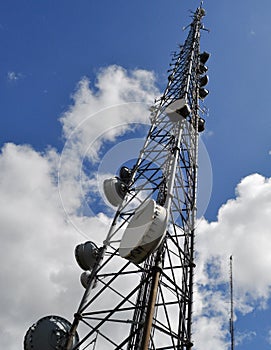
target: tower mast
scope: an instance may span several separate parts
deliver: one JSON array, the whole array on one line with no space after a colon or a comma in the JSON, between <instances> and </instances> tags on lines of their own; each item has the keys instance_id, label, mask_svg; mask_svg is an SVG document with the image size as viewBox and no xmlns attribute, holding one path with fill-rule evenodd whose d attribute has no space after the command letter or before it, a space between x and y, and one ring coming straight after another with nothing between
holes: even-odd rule
<instances>
[{"instance_id":1,"label":"tower mast","mask_svg":"<svg viewBox=\"0 0 271 350\"><path fill-rule=\"evenodd\" d=\"M118 176L104 181L104 191L109 202L118 208L103 244L99 249L93 242L86 242L76 247L76 258L80 267L84 270L81 280L85 291L71 324L67 321L65 325L68 330L55 337L56 349L67 350L88 349L94 338L96 349L125 349L129 350L166 349L190 350L192 346L192 322L195 226L196 216L198 153L198 134L204 130L204 108L202 104L209 91L204 88L208 82L206 62L210 56L207 52L200 53L200 37L203 27L202 22L205 12L201 4L193 14L187 38L179 50L173 53L166 89L151 109L151 125L143 146L135 163L131 167L121 166ZM29 329L25 339L25 350L38 350L30 344L40 323ZM59 327L59 318L51 316L47 322L56 335ZM78 330L81 336L79 341Z\"/></svg>"},{"instance_id":2,"label":"tower mast","mask_svg":"<svg viewBox=\"0 0 271 350\"><path fill-rule=\"evenodd\" d=\"M231 350L234 350L235 343L234 334L234 310L233 291L233 259L231 255L230 258L230 327L231 345Z\"/></svg>"}]
</instances>

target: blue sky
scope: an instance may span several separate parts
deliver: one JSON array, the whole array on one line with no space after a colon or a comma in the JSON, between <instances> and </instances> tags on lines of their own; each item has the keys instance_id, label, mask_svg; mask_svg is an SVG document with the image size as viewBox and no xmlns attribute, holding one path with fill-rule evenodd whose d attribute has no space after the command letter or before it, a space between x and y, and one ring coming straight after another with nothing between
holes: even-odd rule
<instances>
[{"instance_id":1,"label":"blue sky","mask_svg":"<svg viewBox=\"0 0 271 350\"><path fill-rule=\"evenodd\" d=\"M112 6L108 1L96 3L80 0L76 5L71 1L59 2L45 1L12 1L1 5L1 25L0 32L2 45L1 62L1 113L3 117L1 137L1 144L10 141L17 143L29 143L39 150L44 149L48 144L62 149L61 128L58 119L70 103L70 96L82 76L88 76L91 82L95 83L95 75L100 68L112 64L118 64L128 69L141 68L154 71L157 77L159 88L163 89L169 61L169 54L186 35L180 28L189 23L188 10L197 6L197 0L189 3L178 1L139 2L133 3L120 1ZM269 150L268 129L270 125L267 108L269 79L266 71L270 58L269 38L270 30L268 11L270 5L267 0L259 5L254 2L236 3L230 1L223 3L204 3L208 13L205 23L212 33L203 35L202 46L212 53L210 64L210 86L211 92L208 102L210 117L206 126L215 134L209 140L205 140L210 152L215 173L214 180L214 189L218 200L222 203L227 193L233 193L233 189L241 177L252 172L260 171L268 176ZM220 174L219 165L222 158L227 166L223 168L223 182ZM214 217L216 210L215 205L209 213ZM232 142L229 147L229 136Z\"/></svg>"},{"instance_id":2,"label":"blue sky","mask_svg":"<svg viewBox=\"0 0 271 350\"><path fill-rule=\"evenodd\" d=\"M18 221L25 224L29 219L26 213L17 210L18 198L31 209L38 206L48 213L60 212L56 189L49 184L54 181L49 177L57 168L58 158L71 132L83 118L85 104L92 103L94 113L104 107L110 107L110 99L113 93L108 86L118 76L127 83L133 97L145 104L165 88L170 55L185 38L188 32L181 29L190 23L189 12L198 6L199 1L162 0L114 1L61 0L57 1L12 0L0 3L0 112L1 116L0 145L2 149L2 194L5 199L2 229L10 238L2 238L13 256L20 252L9 246L17 242L24 242L24 248L38 250L39 243L36 237L21 236L12 225L13 216L23 215ZM206 122L206 131L202 138L210 158L213 175L213 184L211 198L198 244L202 243L201 255L205 256L203 248L207 247L207 235L216 227L216 233L228 238L237 226L242 232L241 237L255 237L258 229L266 235L258 239L268 244L268 212L262 216L261 208L267 210L271 205L271 197L266 195L269 191L271 148L270 134L271 122L269 106L271 43L270 1L207 1L203 2L207 12L204 24L210 31L202 34L202 49L209 51L212 56L208 62L210 81L208 87L210 93L206 101L209 112ZM226 283L224 271L228 269L226 255L237 253L236 264L237 314L236 331L247 337L236 349L269 349L271 343L266 340L271 329L269 301L271 282L258 269L264 266L269 270L268 250L264 253L257 241L245 244L259 263L250 277L241 268L249 255L238 256L238 251L242 250L243 240L237 241L238 232L225 252L220 248L218 253L211 252L216 259L219 255L221 277L217 283ZM23 183L28 177L37 182L35 188L41 187L55 203L50 208L43 194L34 199L28 196L30 185ZM19 333L29 325L16 320L16 340L12 340L12 350L20 346ZM29 306L23 296L25 291L19 290L27 320L31 322ZM55 222L52 218L51 226L61 222L60 227L70 232L61 213ZM245 226L256 214L260 221L258 225ZM113 65L123 67L123 72L106 69ZM16 312L7 310L10 326ZM257 283L257 273L261 274L258 290L251 288ZM7 272L14 273L11 267L8 271L2 271L1 278L7 279ZM8 190L20 182L17 194ZM212 249L222 245L223 239L218 238ZM139 80L145 93L141 95L137 84ZM28 269L31 261L26 259L24 272ZM56 301L52 295L45 306ZM240 209L240 215L235 217L232 211ZM200 279L203 286L207 279L206 274ZM55 227L51 232L57 240L57 231ZM48 247L44 256L53 254ZM246 285L250 297L244 297ZM5 336L11 332L11 327L3 332ZM5 148L5 143L11 143L12 148ZM36 305L37 312L46 312L46 308L39 310ZM124 98L113 102L128 102ZM71 211L76 205L76 200L71 204ZM100 134L103 129L101 124L97 130ZM22 226L31 231L32 225ZM16 285L15 281L9 284L10 288ZM3 300L9 300L6 291ZM51 228L46 220L44 227ZM140 75L139 70L149 72ZM87 125L85 130L90 130L92 126ZM7 341L2 346L10 347ZM231 219L228 226L224 223ZM146 81L151 85L146 88ZM218 218L218 211L223 206Z\"/></svg>"}]
</instances>

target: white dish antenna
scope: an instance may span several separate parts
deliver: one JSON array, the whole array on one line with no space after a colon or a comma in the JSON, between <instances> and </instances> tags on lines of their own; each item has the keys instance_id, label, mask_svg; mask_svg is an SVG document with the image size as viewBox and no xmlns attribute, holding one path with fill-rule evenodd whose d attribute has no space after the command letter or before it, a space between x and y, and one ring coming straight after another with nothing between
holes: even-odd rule
<instances>
[{"instance_id":1,"label":"white dish antenna","mask_svg":"<svg viewBox=\"0 0 271 350\"><path fill-rule=\"evenodd\" d=\"M172 122L177 122L183 118L181 117L186 118L191 112L191 110L189 105L186 100L187 99L181 98L180 98L171 103L166 107L165 112L168 116Z\"/></svg>"},{"instance_id":2,"label":"white dish antenna","mask_svg":"<svg viewBox=\"0 0 271 350\"><path fill-rule=\"evenodd\" d=\"M167 225L168 213L167 209L157 204L154 200L150 199L141 205L136 209L135 213L127 227L120 242L119 252L120 256L129 260L135 263L140 263L146 259L160 244L165 235Z\"/></svg>"},{"instance_id":3,"label":"white dish antenna","mask_svg":"<svg viewBox=\"0 0 271 350\"><path fill-rule=\"evenodd\" d=\"M126 192L126 187L124 183L119 179L117 177L113 177L105 180L103 184L104 193L109 203L114 206L119 206L122 202L125 196Z\"/></svg>"}]
</instances>

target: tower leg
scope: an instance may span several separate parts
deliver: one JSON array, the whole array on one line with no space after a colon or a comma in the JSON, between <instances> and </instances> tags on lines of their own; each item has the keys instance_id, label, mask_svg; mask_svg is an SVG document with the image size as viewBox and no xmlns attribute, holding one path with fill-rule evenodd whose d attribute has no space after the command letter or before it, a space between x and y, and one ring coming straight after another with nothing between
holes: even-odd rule
<instances>
[{"instance_id":1,"label":"tower leg","mask_svg":"<svg viewBox=\"0 0 271 350\"><path fill-rule=\"evenodd\" d=\"M140 350L148 350L148 346L150 341L152 326L155 308L157 297L159 281L161 274L162 263L161 256L161 250L159 250L156 257L155 265L153 266L152 277L152 283L148 304L145 322L143 332L142 342L141 345Z\"/></svg>"}]
</instances>

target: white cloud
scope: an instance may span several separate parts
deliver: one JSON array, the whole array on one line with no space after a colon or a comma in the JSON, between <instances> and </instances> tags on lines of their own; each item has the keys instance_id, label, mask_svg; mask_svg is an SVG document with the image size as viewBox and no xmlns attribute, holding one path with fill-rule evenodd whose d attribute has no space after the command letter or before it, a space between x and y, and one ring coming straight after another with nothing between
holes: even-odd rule
<instances>
[{"instance_id":1,"label":"white cloud","mask_svg":"<svg viewBox=\"0 0 271 350\"><path fill-rule=\"evenodd\" d=\"M73 99L74 103L61 119L63 127L63 131L65 138L69 138L76 128L80 127L81 123L85 123L90 117L91 125L87 124L88 128L80 131L84 143L86 134L88 139L95 139L97 135L103 134L106 128L108 129L124 123L127 124L132 121L146 121L146 114L134 113L131 108L130 112L134 115L124 114L118 115L117 110L114 115L114 119L104 118L102 113L106 113L108 107L112 108L121 104L139 102L149 104L153 103L154 98L159 92L155 86L155 78L153 73L143 70L136 70L128 73L124 68L117 66L111 66L100 70L94 89L90 89L90 82L87 78L83 78L79 83L76 91L73 95ZM111 135L112 139L115 135L114 133Z\"/></svg>"},{"instance_id":2,"label":"white cloud","mask_svg":"<svg viewBox=\"0 0 271 350\"><path fill-rule=\"evenodd\" d=\"M250 341L257 336L257 333L254 331L248 331L243 333L237 332L235 332L235 345L238 346L245 343Z\"/></svg>"},{"instance_id":3,"label":"white cloud","mask_svg":"<svg viewBox=\"0 0 271 350\"><path fill-rule=\"evenodd\" d=\"M237 195L236 199L232 199L220 208L217 222L207 223L206 221L199 225L198 236L198 247L200 256L206 262L215 257L219 258L220 278L227 279L227 271L223 266L230 255L234 255L234 263L236 268L234 279L238 282L236 286L240 295L246 291L250 297L257 298L265 298L269 297L269 287L271 284L271 275L268 279L268 273L271 261L269 252L271 248L270 232L271 216L271 179L266 179L262 176L258 174L253 174L243 179L237 187ZM257 285L254 284L257 279ZM206 271L204 275L206 278Z\"/></svg>"},{"instance_id":4,"label":"white cloud","mask_svg":"<svg viewBox=\"0 0 271 350\"><path fill-rule=\"evenodd\" d=\"M77 267L73 257L74 245L84 240L80 232L86 235L100 245L105 236L110 220L105 214L97 213L102 220L82 215L79 211L85 199L81 186L94 185L82 165L82 161L86 158L91 162L100 161L100 151L105 141L114 140L131 126L127 125L131 120L138 122L146 122L146 103L150 103L158 93L153 74L139 69L129 73L122 68L114 66L100 71L95 88L91 88L89 81L84 77L73 96L74 102L70 108L61 118L64 140L67 140L62 156L60 169L58 169L60 155L53 148L39 154L31 146L8 144L3 147L0 157L1 174L0 181L0 200L2 209L0 214L1 244L1 261L0 282L2 287L0 324L1 346L11 350L20 349L25 332L30 325L46 314L58 314L69 319L76 309L82 290L79 281L80 271ZM228 303L224 285L228 283L228 259L231 254L234 258L234 277L236 309L244 313L263 305L270 296L271 277L269 273L271 260L270 255L271 242L269 228L271 224L271 180L255 174L243 179L237 187L236 198L230 200L221 208L216 222L209 222L202 220L198 228L196 247L198 256L196 274L198 290L195 294L195 323L194 332L195 348L227 349ZM65 214L58 194L57 176L58 170L60 175L62 200L69 215Z\"/></svg>"},{"instance_id":5,"label":"white cloud","mask_svg":"<svg viewBox=\"0 0 271 350\"><path fill-rule=\"evenodd\" d=\"M20 73L17 73L13 71L9 71L7 74L7 77L8 81L13 82L18 80L22 78L24 76Z\"/></svg>"},{"instance_id":6,"label":"white cloud","mask_svg":"<svg viewBox=\"0 0 271 350\"><path fill-rule=\"evenodd\" d=\"M76 91L73 95L73 104L66 113L62 116L61 121L63 128L63 133L66 140L65 146L61 155L61 160L59 172L61 198L66 211L71 214L77 209L83 209L79 206L84 202L84 193L89 187L89 173L87 177L82 169L84 162L96 163L101 161L99 152L105 141L113 141L120 135L132 128L130 123L149 123L148 117L149 117L148 107L153 101L158 92L155 86L155 79L153 73L141 70L137 70L129 72L118 66L112 66L100 70L95 86L92 90L88 78L83 78L79 83Z\"/></svg>"},{"instance_id":7,"label":"white cloud","mask_svg":"<svg viewBox=\"0 0 271 350\"><path fill-rule=\"evenodd\" d=\"M228 350L227 342L224 341L225 335L225 330L221 326L222 320L218 317L212 317L212 318L205 316L201 316L196 322L194 327L195 329L193 336L194 343L195 345L195 349L201 350L207 348L211 350L219 349L224 350Z\"/></svg>"},{"instance_id":8,"label":"white cloud","mask_svg":"<svg viewBox=\"0 0 271 350\"><path fill-rule=\"evenodd\" d=\"M17 146L13 144L8 144L3 147L0 159L1 172L0 193L1 211L0 215L1 235L1 263L0 280L2 293L1 298L1 306L2 314L0 318L1 339L2 347L7 347L13 350L18 349L26 326L41 312L49 312L45 309L52 303L58 308L54 301L59 294L63 294L64 285L52 283L51 277L53 273L60 270L64 271L64 264L67 264L67 272L72 268L71 259L67 259L70 243L76 241L76 236L71 228L67 224L57 196L57 186L53 175L57 155L52 150L43 155L36 152L29 146ZM59 262L57 257L61 255L61 245L63 245L63 258Z\"/></svg>"},{"instance_id":9,"label":"white cloud","mask_svg":"<svg viewBox=\"0 0 271 350\"><path fill-rule=\"evenodd\" d=\"M79 215L78 211L84 200L79 182L87 181L87 176L81 168L82 157L96 138L102 134L101 140L97 141L92 151L98 155L102 141L114 138L125 131L132 115L134 121L143 121L146 117L146 113L140 113L136 120L134 111L146 112L146 106L134 104L127 106L127 102L151 102L156 92L153 73L141 70L136 70L129 73L122 68L114 66L100 71L94 91L89 86L89 81L85 78L78 84L78 88L74 95L74 103L61 119L65 139L68 139L62 157L61 170L58 169L60 157L56 150L49 149L43 153L36 152L30 145L5 144L0 155L1 174L0 179L0 195L1 265L0 276L1 290L0 341L1 347L13 350L21 348L24 335L29 326L43 316L49 314L57 314L70 319L77 308L82 291L79 278L81 272L74 261L73 252L75 245L86 239L77 231L82 232L97 243L101 244L109 227L110 219L102 213L97 213L97 218ZM57 180L58 170L61 174L61 193L64 199L70 198L70 202L64 205L69 209L67 217L60 200ZM108 108L99 114L94 115L102 109L126 103L126 108L117 107L110 114ZM14 81L20 77L11 71L7 78ZM103 134L106 127L109 133ZM91 122L85 120L90 116Z\"/></svg>"},{"instance_id":10,"label":"white cloud","mask_svg":"<svg viewBox=\"0 0 271 350\"><path fill-rule=\"evenodd\" d=\"M215 319L219 316L221 321L217 323L221 331L228 324L229 316L227 312L229 296L220 294L223 290L227 292L227 286L229 279L229 257L233 254L234 269L233 278L234 286L235 310L245 314L250 312L256 308L266 307L267 300L270 298L271 284L270 268L271 264L270 252L271 248L271 179L267 179L258 174L253 174L244 178L238 185L236 191L236 198L230 200L220 208L216 222L209 223L203 220L198 226L197 239L197 282L201 291L202 301L198 309L198 315L204 315L207 309L209 315ZM223 337L226 342L226 334L220 333ZM201 329L197 326L197 331L201 334ZM225 306L219 307L222 301Z\"/></svg>"}]
</instances>

